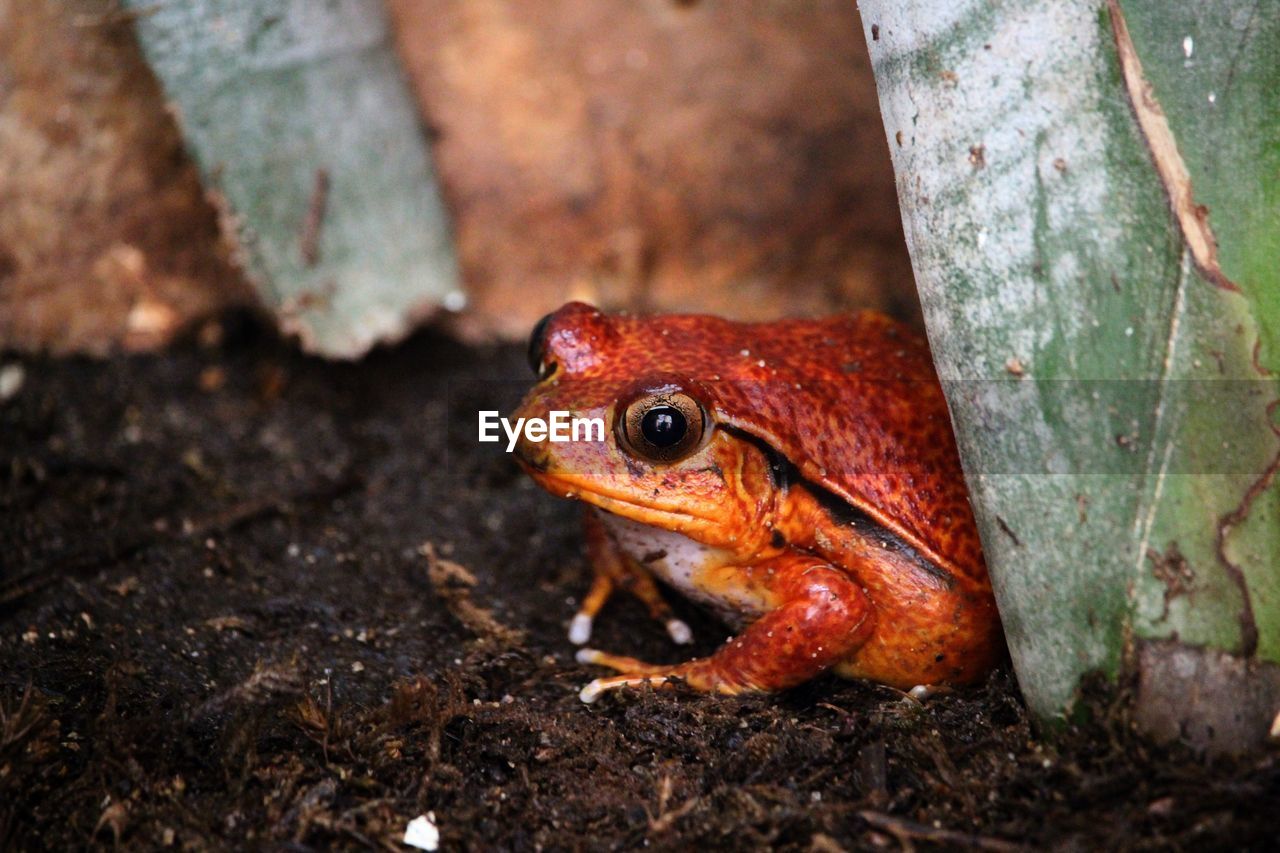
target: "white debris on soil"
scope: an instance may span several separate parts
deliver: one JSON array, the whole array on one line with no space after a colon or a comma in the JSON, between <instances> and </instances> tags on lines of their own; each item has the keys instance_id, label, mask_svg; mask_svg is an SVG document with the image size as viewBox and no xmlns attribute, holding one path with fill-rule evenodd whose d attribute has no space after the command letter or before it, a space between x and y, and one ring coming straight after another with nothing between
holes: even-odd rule
<instances>
[{"instance_id":1,"label":"white debris on soil","mask_svg":"<svg viewBox=\"0 0 1280 853\"><path fill-rule=\"evenodd\" d=\"M419 816L410 821L406 827L403 839L404 844L423 850L434 851L439 848L439 831L434 822L435 817L433 811Z\"/></svg>"},{"instance_id":2,"label":"white debris on soil","mask_svg":"<svg viewBox=\"0 0 1280 853\"><path fill-rule=\"evenodd\" d=\"M25 380L25 371L22 365L17 363L12 363L0 367L0 402L6 402L14 397L20 391Z\"/></svg>"}]
</instances>

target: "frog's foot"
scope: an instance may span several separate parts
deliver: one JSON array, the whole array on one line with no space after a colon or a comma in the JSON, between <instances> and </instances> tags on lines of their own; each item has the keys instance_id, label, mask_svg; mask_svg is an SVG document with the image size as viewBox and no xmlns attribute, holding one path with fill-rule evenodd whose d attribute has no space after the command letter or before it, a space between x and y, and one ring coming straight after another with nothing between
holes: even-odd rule
<instances>
[{"instance_id":1,"label":"frog's foot","mask_svg":"<svg viewBox=\"0 0 1280 853\"><path fill-rule=\"evenodd\" d=\"M662 623L672 641L683 646L692 642L692 632L687 623L675 616L670 607L663 598L653 578L637 566L629 566L629 577L621 584L645 605L649 612L651 618Z\"/></svg>"},{"instance_id":2,"label":"frog's foot","mask_svg":"<svg viewBox=\"0 0 1280 853\"><path fill-rule=\"evenodd\" d=\"M618 585L612 578L603 574L598 574L594 577L592 586L581 607L570 622L568 638L574 645L582 645L590 640L596 617ZM652 617L662 622L669 636L676 644L689 644L692 640L692 633L687 623L676 617L662 599L652 580L644 577L652 591L641 591L642 581L638 578L634 584L623 584L647 605Z\"/></svg>"},{"instance_id":3,"label":"frog's foot","mask_svg":"<svg viewBox=\"0 0 1280 853\"><path fill-rule=\"evenodd\" d=\"M935 696L953 692L949 686L942 684L917 684L905 693L908 697L919 702L922 702Z\"/></svg>"},{"instance_id":4,"label":"frog's foot","mask_svg":"<svg viewBox=\"0 0 1280 853\"><path fill-rule=\"evenodd\" d=\"M576 653L575 658L579 663L603 666L624 673L632 675L659 675L673 669L671 665L652 664L646 663L635 658L607 653L596 649L582 648Z\"/></svg>"},{"instance_id":5,"label":"frog's foot","mask_svg":"<svg viewBox=\"0 0 1280 853\"><path fill-rule=\"evenodd\" d=\"M692 661L688 664L675 666L650 664L631 657L610 654L599 650L583 648L577 652L576 659L579 663L598 665L613 669L623 674L617 676L595 679L585 686L579 693L580 700L588 704L594 703L603 693L613 689L648 684L658 688L670 684L669 679L682 678L682 671L697 661Z\"/></svg>"},{"instance_id":6,"label":"frog's foot","mask_svg":"<svg viewBox=\"0 0 1280 853\"><path fill-rule=\"evenodd\" d=\"M757 620L710 657L675 665L656 665L587 648L577 652L578 662L605 666L619 671L621 675L593 680L579 694L583 702L592 703L605 691L644 684L660 687L677 678L696 690L732 695L745 692L781 690L802 683L837 663L866 640L873 626L871 605L859 587L842 571L809 561L796 561L783 572L786 577L780 582L783 603Z\"/></svg>"},{"instance_id":7,"label":"frog's foot","mask_svg":"<svg viewBox=\"0 0 1280 853\"><path fill-rule=\"evenodd\" d=\"M645 605L653 619L662 622L669 636L676 644L689 644L692 640L692 633L687 623L676 617L650 574L621 550L600 520L595 509L588 507L584 515L584 525L589 559L594 573L593 584L580 609L570 623L569 640L576 645L586 644L591 636L595 618L616 589L620 587L633 595Z\"/></svg>"},{"instance_id":8,"label":"frog's foot","mask_svg":"<svg viewBox=\"0 0 1280 853\"><path fill-rule=\"evenodd\" d=\"M647 684L657 687L669 684L668 677L656 675L646 676L619 675L611 677L595 679L582 688L579 694L580 700L586 704L593 704L606 691L626 687L636 687Z\"/></svg>"}]
</instances>

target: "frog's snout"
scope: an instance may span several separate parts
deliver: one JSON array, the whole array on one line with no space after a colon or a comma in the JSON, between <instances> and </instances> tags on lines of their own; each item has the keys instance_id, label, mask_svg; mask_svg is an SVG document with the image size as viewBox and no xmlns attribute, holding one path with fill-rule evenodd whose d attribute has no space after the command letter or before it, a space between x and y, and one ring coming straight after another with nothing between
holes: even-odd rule
<instances>
[{"instance_id":1,"label":"frog's snout","mask_svg":"<svg viewBox=\"0 0 1280 853\"><path fill-rule=\"evenodd\" d=\"M525 430L521 428L515 438L514 446L510 449L519 465L532 475L549 473L555 467L554 460L554 454L546 441L537 441L530 439ZM519 419L517 423L524 420L522 409L515 414Z\"/></svg>"}]
</instances>

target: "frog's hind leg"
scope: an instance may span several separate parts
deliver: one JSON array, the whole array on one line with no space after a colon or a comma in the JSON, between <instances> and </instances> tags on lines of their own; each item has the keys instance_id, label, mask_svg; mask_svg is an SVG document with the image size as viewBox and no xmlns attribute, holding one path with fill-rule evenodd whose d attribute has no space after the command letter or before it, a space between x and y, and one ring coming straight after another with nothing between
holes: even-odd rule
<instances>
[{"instance_id":1,"label":"frog's hind leg","mask_svg":"<svg viewBox=\"0 0 1280 853\"><path fill-rule=\"evenodd\" d=\"M681 680L696 690L729 694L787 689L810 679L843 659L866 641L873 629L872 606L859 586L842 571L804 556L787 556L770 565L776 570L773 591L780 604L757 620L711 656L676 665L655 665L590 649L579 650L578 661L617 669L621 675L593 680L580 692L580 698L589 704L608 690L648 683L660 687L672 679Z\"/></svg>"},{"instance_id":2,"label":"frog's hind leg","mask_svg":"<svg viewBox=\"0 0 1280 853\"><path fill-rule=\"evenodd\" d=\"M592 586L570 626L569 638L572 643L581 645L590 639L595 618L615 590L619 587L631 593L645 605L653 619L662 622L672 640L679 644L686 644L692 641L692 632L685 622L676 617L664 599L653 577L621 550L600 519L597 510L587 506L582 516L588 557L594 576Z\"/></svg>"}]
</instances>

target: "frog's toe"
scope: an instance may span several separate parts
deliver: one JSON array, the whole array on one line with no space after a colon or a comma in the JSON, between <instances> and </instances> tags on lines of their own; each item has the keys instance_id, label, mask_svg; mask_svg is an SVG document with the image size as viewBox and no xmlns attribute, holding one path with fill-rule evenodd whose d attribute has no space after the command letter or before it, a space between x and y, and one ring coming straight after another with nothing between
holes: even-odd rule
<instances>
[{"instance_id":1,"label":"frog's toe","mask_svg":"<svg viewBox=\"0 0 1280 853\"><path fill-rule=\"evenodd\" d=\"M593 627L593 615L583 612L579 612L573 618L570 624L568 635L569 641L575 645L583 645L590 639Z\"/></svg>"},{"instance_id":2,"label":"frog's toe","mask_svg":"<svg viewBox=\"0 0 1280 853\"><path fill-rule=\"evenodd\" d=\"M671 667L667 665L654 665L631 657L616 655L590 648L582 648L577 651L575 658L579 663L602 666L609 668L628 675L647 675L670 672Z\"/></svg>"},{"instance_id":3,"label":"frog's toe","mask_svg":"<svg viewBox=\"0 0 1280 853\"><path fill-rule=\"evenodd\" d=\"M639 686L645 684L659 684L663 680L652 676L642 675L638 676L618 676L595 679L582 688L578 696L584 704L593 704L604 692L631 686Z\"/></svg>"},{"instance_id":4,"label":"frog's toe","mask_svg":"<svg viewBox=\"0 0 1280 853\"><path fill-rule=\"evenodd\" d=\"M912 699L922 702L935 696L952 692L948 686L940 684L920 684L911 688L906 695Z\"/></svg>"},{"instance_id":5,"label":"frog's toe","mask_svg":"<svg viewBox=\"0 0 1280 853\"><path fill-rule=\"evenodd\" d=\"M606 653L596 649L582 648L576 654L576 660L581 663L603 666L619 671L621 675L595 679L586 685L579 693L579 698L585 703L590 704L596 701L603 692L620 688L648 684L657 686L663 684L672 673L672 666L649 664L634 658Z\"/></svg>"},{"instance_id":6,"label":"frog's toe","mask_svg":"<svg viewBox=\"0 0 1280 853\"><path fill-rule=\"evenodd\" d=\"M685 645L691 643L693 638L691 630L687 623L680 619L672 617L665 622L666 629L673 642L680 645Z\"/></svg>"}]
</instances>

